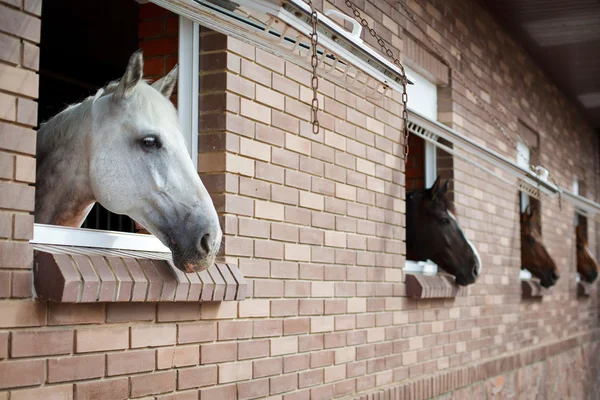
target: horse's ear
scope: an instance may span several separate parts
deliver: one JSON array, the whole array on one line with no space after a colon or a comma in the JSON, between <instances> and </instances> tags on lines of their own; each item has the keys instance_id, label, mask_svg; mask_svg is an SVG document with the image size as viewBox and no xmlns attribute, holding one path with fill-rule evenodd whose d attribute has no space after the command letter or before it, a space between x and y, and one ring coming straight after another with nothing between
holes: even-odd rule
<instances>
[{"instance_id":1,"label":"horse's ear","mask_svg":"<svg viewBox=\"0 0 600 400\"><path fill-rule=\"evenodd\" d=\"M169 98L174 90L178 77L178 65L176 65L168 74L163 77L152 84L151 86L160 92L166 97Z\"/></svg>"},{"instance_id":2,"label":"horse's ear","mask_svg":"<svg viewBox=\"0 0 600 400\"><path fill-rule=\"evenodd\" d=\"M137 84L142 80L143 72L143 61L142 50L140 49L135 52L131 56L127 67L125 73L121 79L115 92L113 97L114 101L120 101L128 99L133 92Z\"/></svg>"},{"instance_id":3,"label":"horse's ear","mask_svg":"<svg viewBox=\"0 0 600 400\"><path fill-rule=\"evenodd\" d=\"M445 195L448 189L449 181L450 180L446 180L443 184L440 183L441 179L441 176L437 176L436 180L430 189L430 196L432 200Z\"/></svg>"},{"instance_id":4,"label":"horse's ear","mask_svg":"<svg viewBox=\"0 0 600 400\"><path fill-rule=\"evenodd\" d=\"M441 176L438 176L433 184L429 189L430 200L431 199L435 199L440 189L440 184Z\"/></svg>"}]
</instances>

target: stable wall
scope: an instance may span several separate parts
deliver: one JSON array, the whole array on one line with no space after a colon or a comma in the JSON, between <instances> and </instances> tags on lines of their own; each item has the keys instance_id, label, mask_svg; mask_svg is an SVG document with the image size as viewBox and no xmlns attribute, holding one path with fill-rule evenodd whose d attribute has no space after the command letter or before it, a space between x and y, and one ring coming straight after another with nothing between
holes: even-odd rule
<instances>
[{"instance_id":1,"label":"stable wall","mask_svg":"<svg viewBox=\"0 0 600 400\"><path fill-rule=\"evenodd\" d=\"M536 301L520 299L518 202L515 188L453 159L454 188L460 223L483 257L483 274L465 297L442 300L415 300L404 297L404 184L398 95L376 104L320 79L322 133L313 137L309 123L309 73L226 36L206 31L202 32L201 61L200 171L222 217L225 260L236 263L252 285L247 301L193 304L146 304L44 305L31 300L32 251L28 245L33 226L34 134L40 13L39 2L1 0L0 99L3 105L0 126L0 270L2 286L0 305L0 397L101 399L138 398L177 399L248 398L299 399L361 398L356 393L376 393L383 387L405 390L419 398L460 389L442 398L482 395L502 378L502 393L544 398L569 390L562 398L595 398L598 366L597 293L587 299L576 298L573 210L565 203L561 212L555 200L543 200L544 239L562 274L552 294ZM594 152L598 138L522 51L475 2L409 2L410 10L472 83L488 98L504 124L516 128L519 117L538 129L543 160L561 186L569 187L573 177L587 171L588 197L598 201ZM439 120L510 157L515 152L454 79L439 90ZM444 69L423 47L420 33L385 1L359 3L384 38L423 64L422 72L444 83ZM149 30L153 21L168 21L170 15L147 4L141 14ZM595 249L597 227L590 223L590 239ZM141 38L175 35L165 30ZM169 70L169 59L163 59L162 74ZM409 44L404 27L416 38Z\"/></svg>"}]
</instances>

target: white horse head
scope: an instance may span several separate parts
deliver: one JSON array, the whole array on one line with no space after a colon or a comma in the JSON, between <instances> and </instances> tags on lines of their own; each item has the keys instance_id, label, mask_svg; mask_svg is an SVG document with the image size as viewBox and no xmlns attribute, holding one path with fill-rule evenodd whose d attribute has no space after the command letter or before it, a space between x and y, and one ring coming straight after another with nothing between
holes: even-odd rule
<instances>
[{"instance_id":1,"label":"white horse head","mask_svg":"<svg viewBox=\"0 0 600 400\"><path fill-rule=\"evenodd\" d=\"M183 271L192 272L208 268L213 262L220 245L222 235L216 210L190 158L178 121L177 111L168 98L172 92L177 79L177 66L163 78L150 85L142 80L143 60L141 50L131 56L126 72L118 83L112 83L84 102L71 106L41 126L38 132L38 165L36 203L36 222L80 227L95 201L114 213L127 215L141 224L172 250L174 265Z\"/></svg>"}]
</instances>

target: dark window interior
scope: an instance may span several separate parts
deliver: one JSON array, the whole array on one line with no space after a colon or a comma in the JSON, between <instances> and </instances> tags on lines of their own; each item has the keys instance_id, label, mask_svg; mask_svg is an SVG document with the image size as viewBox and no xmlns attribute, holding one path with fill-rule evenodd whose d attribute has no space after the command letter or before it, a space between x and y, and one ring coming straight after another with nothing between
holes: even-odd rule
<instances>
[{"instance_id":1,"label":"dark window interior","mask_svg":"<svg viewBox=\"0 0 600 400\"><path fill-rule=\"evenodd\" d=\"M132 0L52 0L43 2L43 20L41 37L39 118L38 123L48 120L70 104L78 102L93 94L108 82L120 78L124 72L130 55L138 48L138 22L139 4ZM111 213L96 203L82 227L86 228L135 232L135 223L128 217Z\"/></svg>"}]
</instances>

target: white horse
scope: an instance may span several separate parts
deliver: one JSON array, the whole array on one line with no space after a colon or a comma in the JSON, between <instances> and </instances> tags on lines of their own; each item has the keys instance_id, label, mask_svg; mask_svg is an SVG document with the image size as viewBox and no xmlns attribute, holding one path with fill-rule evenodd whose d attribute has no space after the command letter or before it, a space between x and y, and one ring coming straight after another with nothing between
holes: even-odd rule
<instances>
[{"instance_id":1,"label":"white horse","mask_svg":"<svg viewBox=\"0 0 600 400\"><path fill-rule=\"evenodd\" d=\"M143 70L142 52L138 50L131 57L124 75L118 82L113 82L82 102L68 107L40 127L37 140L37 172L35 221L39 223L80 227L96 201L113 213L127 215L141 224L171 249L175 266L186 272L202 271L212 264L221 242L222 234L214 205L191 160L178 123L177 111L169 100L177 79L177 66L164 77L151 85L142 80Z\"/></svg>"}]
</instances>

